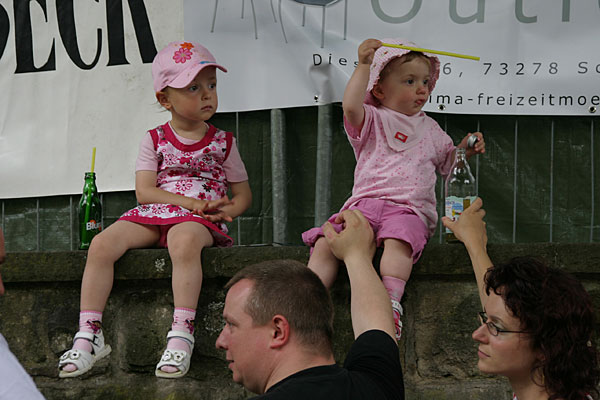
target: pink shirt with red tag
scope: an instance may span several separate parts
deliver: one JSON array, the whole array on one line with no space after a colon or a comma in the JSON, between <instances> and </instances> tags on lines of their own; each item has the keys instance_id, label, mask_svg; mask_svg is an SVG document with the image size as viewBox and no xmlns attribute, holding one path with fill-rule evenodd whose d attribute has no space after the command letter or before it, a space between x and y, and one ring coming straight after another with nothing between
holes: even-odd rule
<instances>
[{"instance_id":1,"label":"pink shirt with red tag","mask_svg":"<svg viewBox=\"0 0 600 400\"><path fill-rule=\"evenodd\" d=\"M364 104L365 117L362 129L358 130L344 120L344 125L357 160L354 176L354 184L352 194L341 209L349 208L364 198L372 198L385 199L413 210L428 227L430 235L435 231L437 220L435 188L436 171L443 175L448 173L452 165L453 154L455 147L451 139L432 118L421 112L413 116L408 116L385 107Z\"/></svg>"}]
</instances>

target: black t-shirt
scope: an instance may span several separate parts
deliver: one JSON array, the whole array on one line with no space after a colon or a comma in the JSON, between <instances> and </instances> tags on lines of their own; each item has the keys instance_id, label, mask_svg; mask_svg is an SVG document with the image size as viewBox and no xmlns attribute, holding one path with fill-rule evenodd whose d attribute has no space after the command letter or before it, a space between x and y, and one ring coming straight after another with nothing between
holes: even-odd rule
<instances>
[{"instance_id":1,"label":"black t-shirt","mask_svg":"<svg viewBox=\"0 0 600 400\"><path fill-rule=\"evenodd\" d=\"M403 378L397 344L389 335L382 331L376 330L371 330L360 335L353 344L342 368L335 364L310 368L296 373L282 380L273 386L264 394L253 399L275 400L279 399L292 400L298 399L319 400L361 400L365 399L390 400L404 399L404 389Z\"/></svg>"}]
</instances>

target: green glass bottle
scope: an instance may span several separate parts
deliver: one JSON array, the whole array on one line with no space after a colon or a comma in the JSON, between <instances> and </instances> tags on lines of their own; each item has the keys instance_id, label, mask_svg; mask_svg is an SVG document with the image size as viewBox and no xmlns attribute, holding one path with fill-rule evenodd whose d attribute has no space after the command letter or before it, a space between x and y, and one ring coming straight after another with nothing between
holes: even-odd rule
<instances>
[{"instance_id":1,"label":"green glass bottle","mask_svg":"<svg viewBox=\"0 0 600 400\"><path fill-rule=\"evenodd\" d=\"M92 238L102 230L102 212L100 199L96 185L94 172L85 172L85 181L83 190L83 194L79 203L79 207L78 211L79 217L79 225L80 243L79 248L84 250L89 248Z\"/></svg>"}]
</instances>

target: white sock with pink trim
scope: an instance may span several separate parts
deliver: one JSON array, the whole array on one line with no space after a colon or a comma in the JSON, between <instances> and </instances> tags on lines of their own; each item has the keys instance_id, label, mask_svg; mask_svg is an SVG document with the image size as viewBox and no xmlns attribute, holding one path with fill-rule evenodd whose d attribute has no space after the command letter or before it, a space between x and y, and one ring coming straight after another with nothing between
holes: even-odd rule
<instances>
[{"instance_id":1,"label":"white sock with pink trim","mask_svg":"<svg viewBox=\"0 0 600 400\"><path fill-rule=\"evenodd\" d=\"M177 307L174 311L171 330L188 333L193 335L196 310L187 308ZM191 349L191 343L183 338L174 337L169 339L167 345L167 349L172 350L180 350L190 353ZM171 373L178 372L177 368L170 366L164 366L160 369L164 372Z\"/></svg>"},{"instance_id":2,"label":"white sock with pink trim","mask_svg":"<svg viewBox=\"0 0 600 400\"><path fill-rule=\"evenodd\" d=\"M96 334L101 331L102 312L87 310L81 310L79 317L79 331ZM92 345L88 340L80 338L80 339L75 340L72 349L77 350L81 350L92 353ZM77 367L73 364L68 364L63 367L63 371L71 372L77 370Z\"/></svg>"},{"instance_id":3,"label":"white sock with pink trim","mask_svg":"<svg viewBox=\"0 0 600 400\"><path fill-rule=\"evenodd\" d=\"M404 280L390 276L383 276L382 279L383 284L387 291L390 297L392 304L393 314L396 331L396 339L400 340L402 332L402 323L401 318L403 314L402 306L400 304L404 291L406 283Z\"/></svg>"}]
</instances>

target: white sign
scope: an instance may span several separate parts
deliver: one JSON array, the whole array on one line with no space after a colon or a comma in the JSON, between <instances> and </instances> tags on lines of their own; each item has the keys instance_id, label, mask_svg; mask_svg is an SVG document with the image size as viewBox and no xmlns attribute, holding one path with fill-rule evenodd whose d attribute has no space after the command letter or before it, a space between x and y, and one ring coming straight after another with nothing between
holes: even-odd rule
<instances>
[{"instance_id":1,"label":"white sign","mask_svg":"<svg viewBox=\"0 0 600 400\"><path fill-rule=\"evenodd\" d=\"M219 111L225 112L313 105L339 101L356 62L358 44L367 38L406 38L425 48L478 56L480 61L441 56L441 75L425 111L466 114L553 115L592 115L600 105L600 3L596 0L331 0L327 7L303 6L301 0L111 0L56 2L47 0L0 0L0 143L0 198L32 197L82 192L84 172L90 170L92 147L97 147L95 167L100 192L130 190L134 188L134 165L140 141L146 131L169 119L169 114L161 110L153 94L150 63L156 51L175 39L196 41L206 46L230 72L219 74Z\"/></svg>"},{"instance_id":2,"label":"white sign","mask_svg":"<svg viewBox=\"0 0 600 400\"><path fill-rule=\"evenodd\" d=\"M194 0L184 0L185 39L198 41L207 46L230 71L219 83L222 111L232 111L299 106L341 101L345 85L355 66L358 45L366 38L405 38L425 48L480 57L480 61L440 56L441 76L425 110L464 114L550 115L591 115L600 105L600 3L596 0L460 0L330 0L323 20L323 7L302 6L303 0L275 0L246 2L242 20L242 1L218 1L218 7Z\"/></svg>"}]
</instances>

